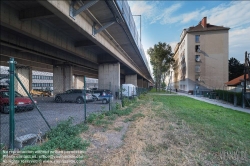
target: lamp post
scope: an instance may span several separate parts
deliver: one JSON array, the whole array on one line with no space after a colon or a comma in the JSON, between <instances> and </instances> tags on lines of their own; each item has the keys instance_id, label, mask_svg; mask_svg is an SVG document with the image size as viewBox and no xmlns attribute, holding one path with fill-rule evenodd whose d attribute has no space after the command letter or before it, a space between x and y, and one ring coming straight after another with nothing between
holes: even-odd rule
<instances>
[{"instance_id":1,"label":"lamp post","mask_svg":"<svg viewBox=\"0 0 250 166\"><path fill-rule=\"evenodd\" d=\"M140 18L140 44L141 42L141 15L131 15L134 16L139 16Z\"/></svg>"}]
</instances>

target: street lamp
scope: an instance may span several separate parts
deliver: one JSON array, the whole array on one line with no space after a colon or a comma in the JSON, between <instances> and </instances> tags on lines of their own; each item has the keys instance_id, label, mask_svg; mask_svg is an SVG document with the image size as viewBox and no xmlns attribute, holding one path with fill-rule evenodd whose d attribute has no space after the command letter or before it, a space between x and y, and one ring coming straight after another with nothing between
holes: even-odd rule
<instances>
[{"instance_id":1,"label":"street lamp","mask_svg":"<svg viewBox=\"0 0 250 166\"><path fill-rule=\"evenodd\" d=\"M139 16L140 18L140 44L141 42L141 15L131 15L134 16Z\"/></svg>"}]
</instances>

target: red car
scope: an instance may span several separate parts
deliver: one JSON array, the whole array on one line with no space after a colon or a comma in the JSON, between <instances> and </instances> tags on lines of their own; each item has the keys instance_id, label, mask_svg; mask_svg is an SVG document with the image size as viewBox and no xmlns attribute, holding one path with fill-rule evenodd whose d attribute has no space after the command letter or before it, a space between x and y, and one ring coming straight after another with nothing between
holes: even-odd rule
<instances>
[{"instance_id":1,"label":"red car","mask_svg":"<svg viewBox=\"0 0 250 166\"><path fill-rule=\"evenodd\" d=\"M22 95L17 92L15 92L15 109L16 113L18 111L29 111L34 109L34 105L31 100L27 97L22 96ZM7 113L9 113L9 90L0 90L0 112ZM34 101L35 103L37 102L35 101Z\"/></svg>"}]
</instances>

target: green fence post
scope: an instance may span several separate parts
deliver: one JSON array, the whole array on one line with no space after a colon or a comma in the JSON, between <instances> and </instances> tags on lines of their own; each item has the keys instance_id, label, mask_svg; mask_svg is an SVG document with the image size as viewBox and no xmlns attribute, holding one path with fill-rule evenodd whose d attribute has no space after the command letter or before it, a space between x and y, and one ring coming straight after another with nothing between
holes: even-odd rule
<instances>
[{"instance_id":1,"label":"green fence post","mask_svg":"<svg viewBox=\"0 0 250 166\"><path fill-rule=\"evenodd\" d=\"M86 122L86 76L84 76L84 122Z\"/></svg>"},{"instance_id":2,"label":"green fence post","mask_svg":"<svg viewBox=\"0 0 250 166\"><path fill-rule=\"evenodd\" d=\"M15 63L14 58L10 58L9 65L9 78L10 82L9 87L10 91L9 89L9 148L10 150L14 150L14 144L15 128L15 124L14 117L15 111L14 104L15 96L14 83L15 67Z\"/></svg>"},{"instance_id":3,"label":"green fence post","mask_svg":"<svg viewBox=\"0 0 250 166\"><path fill-rule=\"evenodd\" d=\"M120 89L121 93L121 99L122 107L124 107L123 96L123 86L121 84L121 91Z\"/></svg>"},{"instance_id":4,"label":"green fence post","mask_svg":"<svg viewBox=\"0 0 250 166\"><path fill-rule=\"evenodd\" d=\"M109 112L110 110L110 103L111 105L110 94L109 96ZM111 82L109 82L109 89L111 92Z\"/></svg>"}]
</instances>

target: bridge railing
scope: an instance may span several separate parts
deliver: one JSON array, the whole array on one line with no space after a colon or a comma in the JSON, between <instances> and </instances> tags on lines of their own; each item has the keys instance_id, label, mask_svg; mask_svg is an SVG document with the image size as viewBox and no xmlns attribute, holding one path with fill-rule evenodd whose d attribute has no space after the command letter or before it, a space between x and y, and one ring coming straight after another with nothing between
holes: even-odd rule
<instances>
[{"instance_id":1,"label":"bridge railing","mask_svg":"<svg viewBox=\"0 0 250 166\"><path fill-rule=\"evenodd\" d=\"M139 37L135 22L134 21L132 13L130 9L130 7L127 1L128 0L116 0L118 7L123 15L124 19L126 22L132 35L135 42L140 52L142 58L150 74L151 74L148 61L147 60L143 47L140 40L140 35Z\"/></svg>"}]
</instances>

